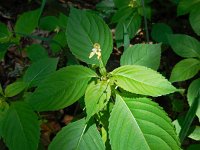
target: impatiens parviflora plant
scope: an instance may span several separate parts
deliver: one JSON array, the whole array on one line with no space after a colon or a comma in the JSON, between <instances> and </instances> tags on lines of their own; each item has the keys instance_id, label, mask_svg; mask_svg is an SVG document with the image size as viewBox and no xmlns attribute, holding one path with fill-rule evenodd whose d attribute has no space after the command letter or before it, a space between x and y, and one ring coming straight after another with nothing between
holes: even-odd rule
<instances>
[{"instance_id":1,"label":"impatiens parviflora plant","mask_svg":"<svg viewBox=\"0 0 200 150\"><path fill-rule=\"evenodd\" d=\"M107 72L105 66L113 49L112 36L110 30L103 20L96 15L89 12L71 8L67 26L67 43L72 53L78 59L88 64L91 68L80 65L73 65L62 68L53 73L46 78L31 95L25 99L31 105L34 110L39 112L46 111L50 111L62 109L72 104L82 98L84 98L86 114L85 118L79 120L71 123L58 132L49 146L49 150L59 149L60 150L73 149L89 150L87 149L104 150L110 147L114 150L122 150L143 149L147 150L164 149L180 150L180 144L177 136L171 121L161 107L146 96L150 96L155 97L179 91L173 85L160 74L154 70L145 67L152 56L148 57L144 55L134 55L140 52L130 53L130 57L135 58L140 57L144 59L144 62L126 61L123 60L123 66L117 68L110 72ZM148 45L153 50L154 45L156 50L155 55L160 55L160 44L141 44L133 49L137 49L141 48L143 54L149 55L148 50ZM152 68L157 68L157 60L156 65L152 64ZM121 58L126 60L128 55ZM144 66L140 66L141 62Z\"/></svg>"},{"instance_id":2,"label":"impatiens parviflora plant","mask_svg":"<svg viewBox=\"0 0 200 150\"><path fill-rule=\"evenodd\" d=\"M164 149L180 150L180 143L170 119L163 110L157 103L153 102L149 96L155 97L172 93L178 91L171 83L160 74L155 71L159 66L161 50L161 44L138 44L128 48L122 56L120 61L121 66L108 73L105 67L112 51L113 47L113 40L110 30L103 20L96 15L88 12L71 8L66 28L67 43L73 55L81 61L87 63L89 67L78 65L67 66L55 71L58 59L49 58L41 59L32 63L32 64L27 70L23 78L12 84L7 86L5 91L0 90L0 93L3 98L0 99L0 110L4 113L3 118L0 118L0 135L10 150L20 150L24 149L37 150L39 142L39 123L38 118L35 112L52 111L62 109L84 98L86 114L85 118L75 121L64 127L55 137L49 146L49 150L72 150L76 149L87 150L104 150L110 147L114 150L133 150L150 150ZM16 96L22 92L25 94L16 102L10 101L10 97ZM27 92L28 88L36 87L35 91L31 93ZM11 105L8 107L7 102Z\"/></svg>"},{"instance_id":3,"label":"impatiens parviflora plant","mask_svg":"<svg viewBox=\"0 0 200 150\"><path fill-rule=\"evenodd\" d=\"M145 14L148 19L152 18L151 17L151 9L149 5L147 4L151 2L151 0L114 0L113 1L117 10L115 14L114 14L111 20L111 23L114 23L118 24L116 26L115 38L117 46L118 47L122 46L124 43L124 35L127 34L129 39L131 40L137 33L142 23L142 17ZM144 9L142 5L142 1L144 1L145 5L145 7ZM145 8L145 13L144 14L144 10Z\"/></svg>"}]
</instances>

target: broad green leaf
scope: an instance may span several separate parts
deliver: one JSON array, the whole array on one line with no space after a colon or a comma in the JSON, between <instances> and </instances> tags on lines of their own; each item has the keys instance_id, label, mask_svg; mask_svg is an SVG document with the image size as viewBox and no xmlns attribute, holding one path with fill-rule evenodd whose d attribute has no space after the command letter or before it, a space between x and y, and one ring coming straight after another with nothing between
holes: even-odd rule
<instances>
[{"instance_id":1,"label":"broad green leaf","mask_svg":"<svg viewBox=\"0 0 200 150\"><path fill-rule=\"evenodd\" d=\"M134 46L130 47L125 51L121 57L120 64L123 65L139 65L148 67L153 69L156 70L158 69L160 64L161 50L161 44L135 44Z\"/></svg>"},{"instance_id":2,"label":"broad green leaf","mask_svg":"<svg viewBox=\"0 0 200 150\"><path fill-rule=\"evenodd\" d=\"M182 144L184 140L187 135L191 125L193 121L198 108L200 104L199 105L200 101L200 90L199 90L197 95L193 101L191 106L188 111L184 119L183 123L181 127L181 130L179 134L180 141Z\"/></svg>"},{"instance_id":3,"label":"broad green leaf","mask_svg":"<svg viewBox=\"0 0 200 150\"><path fill-rule=\"evenodd\" d=\"M73 66L69 66L61 69L57 71L49 76L42 82L40 84L36 90L31 96L27 98L27 101L31 104L34 109L35 110L39 111L43 111L58 110L66 107L72 104L84 95L89 80L93 77L97 77L96 73L91 70L88 68L81 66L75 65Z\"/></svg>"},{"instance_id":4,"label":"broad green leaf","mask_svg":"<svg viewBox=\"0 0 200 150\"><path fill-rule=\"evenodd\" d=\"M171 121L164 111L154 102L147 98L123 98L117 94L116 98L116 102L112 111L109 121L109 133L112 150L124 150L124 148L127 150L159 150L162 146L162 150L180 150L180 144Z\"/></svg>"},{"instance_id":5,"label":"broad green leaf","mask_svg":"<svg viewBox=\"0 0 200 150\"><path fill-rule=\"evenodd\" d=\"M197 95L199 90L200 90L200 78L199 78L195 80L190 84L190 85L188 89L187 98L189 105L191 106L194 100ZM200 120L200 104L199 102L198 108L196 114L198 116L199 122Z\"/></svg>"},{"instance_id":6,"label":"broad green leaf","mask_svg":"<svg viewBox=\"0 0 200 150\"><path fill-rule=\"evenodd\" d=\"M124 34L123 29L123 23L126 26L129 37L131 39L133 38L139 29L141 25L141 18L138 14L134 13L128 20L124 21L120 21L117 25L115 35L116 37L115 38L117 43L117 47L119 47L123 45Z\"/></svg>"},{"instance_id":7,"label":"broad green leaf","mask_svg":"<svg viewBox=\"0 0 200 150\"><path fill-rule=\"evenodd\" d=\"M58 20L55 16L46 16L42 18L41 17L39 24L39 28L43 29L44 30L51 31L55 30L58 26L59 25Z\"/></svg>"},{"instance_id":8,"label":"broad green leaf","mask_svg":"<svg viewBox=\"0 0 200 150\"><path fill-rule=\"evenodd\" d=\"M24 90L27 86L28 85L24 82L22 81L19 81L15 82L11 84L8 85L5 89L5 96L8 97L12 97L18 94Z\"/></svg>"},{"instance_id":9,"label":"broad green leaf","mask_svg":"<svg viewBox=\"0 0 200 150\"><path fill-rule=\"evenodd\" d=\"M157 23L152 26L152 30L151 35L154 41L155 40L157 42L161 42L167 44L168 42L167 34L172 34L173 32L171 28L171 27L164 23Z\"/></svg>"},{"instance_id":10,"label":"broad green leaf","mask_svg":"<svg viewBox=\"0 0 200 150\"><path fill-rule=\"evenodd\" d=\"M0 42L4 43L2 42L7 42L9 39L11 35L11 34L8 29L6 25L5 24L0 22Z\"/></svg>"},{"instance_id":11,"label":"broad green leaf","mask_svg":"<svg viewBox=\"0 0 200 150\"><path fill-rule=\"evenodd\" d=\"M10 43L0 43L0 60L2 60L3 59L6 52L10 45Z\"/></svg>"},{"instance_id":12,"label":"broad green leaf","mask_svg":"<svg viewBox=\"0 0 200 150\"><path fill-rule=\"evenodd\" d=\"M27 83L28 85L29 83L29 87L36 86L40 85L41 81L42 81L46 78L45 77L52 73L56 71L58 60L57 58L44 58L46 59L41 59L36 62L32 63L32 64L27 70L25 73L24 78L23 76L23 81Z\"/></svg>"},{"instance_id":13,"label":"broad green leaf","mask_svg":"<svg viewBox=\"0 0 200 150\"><path fill-rule=\"evenodd\" d=\"M86 127L88 126L85 121L86 120L82 119L75 122L71 123L65 127L58 133L49 146L49 150L57 150L55 149L62 150L105 150L105 147L99 133L95 124L91 125L93 126Z\"/></svg>"},{"instance_id":14,"label":"broad green leaf","mask_svg":"<svg viewBox=\"0 0 200 150\"><path fill-rule=\"evenodd\" d=\"M110 78L115 81L115 84L120 87L129 92L144 95L148 95L156 97L159 96L168 94L177 91L177 90L173 85L172 87L171 83L160 74L157 72L149 68L143 67L145 66L131 65L127 65L118 68L111 72L112 77Z\"/></svg>"},{"instance_id":15,"label":"broad green leaf","mask_svg":"<svg viewBox=\"0 0 200 150\"><path fill-rule=\"evenodd\" d=\"M200 0L180 0L179 5L178 3L177 14L179 16L184 15L190 12L193 8L193 7L199 3L200 3Z\"/></svg>"},{"instance_id":16,"label":"broad green leaf","mask_svg":"<svg viewBox=\"0 0 200 150\"><path fill-rule=\"evenodd\" d=\"M200 126L196 126L192 133L188 136L190 138L197 141L200 141Z\"/></svg>"},{"instance_id":17,"label":"broad green leaf","mask_svg":"<svg viewBox=\"0 0 200 150\"><path fill-rule=\"evenodd\" d=\"M200 8L199 10L200 6L200 0L197 6L193 7L189 17L190 23L192 27L196 34L200 36L200 18L199 20L200 16Z\"/></svg>"},{"instance_id":18,"label":"broad green leaf","mask_svg":"<svg viewBox=\"0 0 200 150\"><path fill-rule=\"evenodd\" d=\"M31 45L26 48L27 54L30 60L34 62L35 62L41 59L47 58L48 56L47 50L45 50L45 49L42 45L38 44L33 44Z\"/></svg>"},{"instance_id":19,"label":"broad green leaf","mask_svg":"<svg viewBox=\"0 0 200 150\"><path fill-rule=\"evenodd\" d=\"M61 29L66 30L67 26L68 17L62 13L60 13L58 18L59 26Z\"/></svg>"},{"instance_id":20,"label":"broad green leaf","mask_svg":"<svg viewBox=\"0 0 200 150\"><path fill-rule=\"evenodd\" d=\"M111 20L112 23L123 22L127 20L129 20L129 18L131 18L135 12L135 10L130 7L123 7L117 11L113 16Z\"/></svg>"},{"instance_id":21,"label":"broad green leaf","mask_svg":"<svg viewBox=\"0 0 200 150\"><path fill-rule=\"evenodd\" d=\"M3 125L2 130L3 128L3 138L5 142L9 149L10 150L36 150L38 146L40 134L39 122L36 114L32 111L30 106L27 104L23 102L16 102L12 104L11 105L6 115Z\"/></svg>"},{"instance_id":22,"label":"broad green leaf","mask_svg":"<svg viewBox=\"0 0 200 150\"><path fill-rule=\"evenodd\" d=\"M189 79L193 77L197 74L200 69L200 61L196 59L192 58L190 58L182 60L175 65L173 69L171 74L170 79L171 82L175 82L184 81Z\"/></svg>"},{"instance_id":23,"label":"broad green leaf","mask_svg":"<svg viewBox=\"0 0 200 150\"><path fill-rule=\"evenodd\" d=\"M188 58L191 57L199 57L200 59L200 42L194 38L190 36L182 34L172 34L174 35L169 35L168 38L169 43L176 54L182 57Z\"/></svg>"},{"instance_id":24,"label":"broad green leaf","mask_svg":"<svg viewBox=\"0 0 200 150\"><path fill-rule=\"evenodd\" d=\"M95 64L99 65L99 61L96 56L89 58L90 53L91 53L95 43L99 44L101 49L102 59L102 60L105 65L112 51L113 42L112 41L112 36L110 30L103 20L97 16L88 12L79 10L72 8L69 16L67 28L67 42L70 49L75 56L79 59L89 64Z\"/></svg>"},{"instance_id":25,"label":"broad green leaf","mask_svg":"<svg viewBox=\"0 0 200 150\"><path fill-rule=\"evenodd\" d=\"M16 33L27 34L31 34L33 31L38 25L38 23L40 15L40 9L35 9L37 10L29 11L24 13L19 17L17 21L14 29Z\"/></svg>"},{"instance_id":26,"label":"broad green leaf","mask_svg":"<svg viewBox=\"0 0 200 150\"><path fill-rule=\"evenodd\" d=\"M65 33L61 31L62 32L57 33L53 38L53 40L50 44L50 48L51 48L53 52L57 52L61 50L66 46L67 46L67 42Z\"/></svg>"},{"instance_id":27,"label":"broad green leaf","mask_svg":"<svg viewBox=\"0 0 200 150\"><path fill-rule=\"evenodd\" d=\"M101 81L96 84L94 83L96 82L91 82L88 86L85 95L85 101L87 116L87 120L89 120L92 116L100 111L105 107L109 100L111 95L111 89L109 83L110 82L105 81Z\"/></svg>"}]
</instances>

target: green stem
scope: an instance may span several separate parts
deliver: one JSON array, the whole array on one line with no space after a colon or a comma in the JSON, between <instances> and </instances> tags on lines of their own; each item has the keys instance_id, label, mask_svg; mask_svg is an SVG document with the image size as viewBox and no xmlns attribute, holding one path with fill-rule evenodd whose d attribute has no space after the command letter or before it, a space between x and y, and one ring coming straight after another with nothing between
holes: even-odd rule
<instances>
[{"instance_id":1,"label":"green stem","mask_svg":"<svg viewBox=\"0 0 200 150\"><path fill-rule=\"evenodd\" d=\"M102 76L106 77L107 73L106 69L103 63L101 57L99 60L100 67L99 70Z\"/></svg>"},{"instance_id":2,"label":"green stem","mask_svg":"<svg viewBox=\"0 0 200 150\"><path fill-rule=\"evenodd\" d=\"M144 19L145 26L146 36L147 43L149 43L149 34L148 29L147 20L146 13L144 0L141 0L142 2L143 11Z\"/></svg>"}]
</instances>

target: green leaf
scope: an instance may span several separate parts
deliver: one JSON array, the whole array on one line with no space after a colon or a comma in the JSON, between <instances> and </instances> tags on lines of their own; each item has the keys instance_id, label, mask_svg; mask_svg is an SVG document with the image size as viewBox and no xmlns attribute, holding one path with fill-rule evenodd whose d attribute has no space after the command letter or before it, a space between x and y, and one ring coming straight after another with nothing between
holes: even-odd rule
<instances>
[{"instance_id":1,"label":"green leaf","mask_svg":"<svg viewBox=\"0 0 200 150\"><path fill-rule=\"evenodd\" d=\"M115 104L110 116L109 123L109 129L110 141L112 150L124 150L125 147L128 150L159 150L162 146L162 150L180 150L180 145L178 139L171 121L164 111L154 102L147 98L122 98L121 96L117 95Z\"/></svg>"},{"instance_id":2,"label":"green leaf","mask_svg":"<svg viewBox=\"0 0 200 150\"><path fill-rule=\"evenodd\" d=\"M59 22L58 24L58 19L54 16L46 16L42 18L41 18L39 23L39 27L44 30L51 31L55 30L56 28L57 26L58 28Z\"/></svg>"},{"instance_id":3,"label":"green leaf","mask_svg":"<svg viewBox=\"0 0 200 150\"><path fill-rule=\"evenodd\" d=\"M197 4L199 5L197 5L194 7L193 7L189 17L189 20L192 27L196 34L200 36L200 18L199 20L200 16L200 8L199 10L200 6L200 3Z\"/></svg>"},{"instance_id":4,"label":"green leaf","mask_svg":"<svg viewBox=\"0 0 200 150\"><path fill-rule=\"evenodd\" d=\"M193 121L198 108L200 104L200 90L199 90L197 95L193 101L193 102L188 112L187 113L185 118L181 127L181 130L179 134L180 141L182 144L184 140L188 133L190 127Z\"/></svg>"},{"instance_id":5,"label":"green leaf","mask_svg":"<svg viewBox=\"0 0 200 150\"><path fill-rule=\"evenodd\" d=\"M16 23L15 28L14 27L15 32L25 34L31 34L33 31L38 25L39 18L40 16L40 9L36 9L36 10L26 12L21 15L18 19Z\"/></svg>"},{"instance_id":6,"label":"green leaf","mask_svg":"<svg viewBox=\"0 0 200 150\"><path fill-rule=\"evenodd\" d=\"M67 26L68 17L62 13L60 13L58 18L59 26L64 30L66 30Z\"/></svg>"},{"instance_id":7,"label":"green leaf","mask_svg":"<svg viewBox=\"0 0 200 150\"><path fill-rule=\"evenodd\" d=\"M187 98L189 105L191 106L193 102L194 101L196 96L197 96L198 92L200 89L200 78L197 79L193 81L192 82L189 87L188 89ZM199 102L198 108L196 114L198 116L199 122L200 120L200 104Z\"/></svg>"},{"instance_id":8,"label":"green leaf","mask_svg":"<svg viewBox=\"0 0 200 150\"><path fill-rule=\"evenodd\" d=\"M200 59L200 42L194 38L190 36L182 34L172 34L174 35L169 35L168 38L169 43L176 54L182 57L188 58L191 57L199 57Z\"/></svg>"},{"instance_id":9,"label":"green leaf","mask_svg":"<svg viewBox=\"0 0 200 150\"><path fill-rule=\"evenodd\" d=\"M168 42L167 34L172 34L173 32L171 28L171 27L164 23L157 23L153 25L151 35L154 41L155 40L157 42L161 42L167 44Z\"/></svg>"},{"instance_id":10,"label":"green leaf","mask_svg":"<svg viewBox=\"0 0 200 150\"><path fill-rule=\"evenodd\" d=\"M176 130L177 135L179 135L181 128L182 124L183 126L184 117L186 116L179 116L177 119L172 122Z\"/></svg>"},{"instance_id":11,"label":"green leaf","mask_svg":"<svg viewBox=\"0 0 200 150\"><path fill-rule=\"evenodd\" d=\"M139 65L148 67L153 69L156 70L158 69L160 64L161 50L161 44L135 44L134 46L130 47L125 51L121 57L120 64L123 65Z\"/></svg>"},{"instance_id":12,"label":"green leaf","mask_svg":"<svg viewBox=\"0 0 200 150\"><path fill-rule=\"evenodd\" d=\"M41 83L36 90L31 96L27 98L27 100L32 106L35 110L39 111L43 111L58 110L66 107L72 104L84 95L87 85L87 84L92 77L97 77L96 73L91 70L88 68L82 66L74 65L73 66L69 66L61 69L57 71L49 76L42 82Z\"/></svg>"},{"instance_id":13,"label":"green leaf","mask_svg":"<svg viewBox=\"0 0 200 150\"><path fill-rule=\"evenodd\" d=\"M36 150L38 146L40 133L39 122L36 114L31 110L30 106L23 102L16 102L12 104L11 105L6 115L3 125L3 138L5 142L9 149L10 150Z\"/></svg>"},{"instance_id":14,"label":"green leaf","mask_svg":"<svg viewBox=\"0 0 200 150\"><path fill-rule=\"evenodd\" d=\"M22 81L19 81L15 82L11 84L8 85L5 89L5 96L8 97L12 97L18 94L24 90L27 86L28 85L24 82Z\"/></svg>"},{"instance_id":15,"label":"green leaf","mask_svg":"<svg viewBox=\"0 0 200 150\"><path fill-rule=\"evenodd\" d=\"M48 53L47 52L43 46L39 44L33 44L31 45L26 48L27 54L31 61L35 62L41 59L43 59L48 57Z\"/></svg>"},{"instance_id":16,"label":"green leaf","mask_svg":"<svg viewBox=\"0 0 200 150\"><path fill-rule=\"evenodd\" d=\"M194 140L199 141L200 141L200 126L196 126L194 130L188 137Z\"/></svg>"},{"instance_id":17,"label":"green leaf","mask_svg":"<svg viewBox=\"0 0 200 150\"><path fill-rule=\"evenodd\" d=\"M123 45L124 34L123 29L123 24L125 24L125 26L126 26L129 37L131 39L135 36L139 29L141 25L141 17L136 13L134 13L128 20L124 21L120 21L117 25L115 35L116 37L115 38L117 43L117 47L119 47Z\"/></svg>"},{"instance_id":18,"label":"green leaf","mask_svg":"<svg viewBox=\"0 0 200 150\"><path fill-rule=\"evenodd\" d=\"M118 68L111 72L112 77L110 78L113 80L114 80L116 85L120 87L129 92L144 95L148 95L156 97L159 96L175 92L177 89L171 85L171 83L160 74L157 72L149 68L143 67L145 66L131 65L127 65Z\"/></svg>"},{"instance_id":19,"label":"green leaf","mask_svg":"<svg viewBox=\"0 0 200 150\"><path fill-rule=\"evenodd\" d=\"M91 125L93 126L86 127L88 126L85 121L86 120L82 119L75 122L71 123L65 127L58 133L49 146L49 150L57 150L55 149L64 150L105 150L105 147L99 133L95 124Z\"/></svg>"},{"instance_id":20,"label":"green leaf","mask_svg":"<svg viewBox=\"0 0 200 150\"><path fill-rule=\"evenodd\" d=\"M99 61L96 56L95 56L90 59L88 55L92 52L93 46L96 42L100 45L103 63L106 64L107 61L111 54L113 45L112 40L112 36L110 30L106 24L105 25L104 21L97 16L88 12L79 10L72 8L69 16L67 28L67 42L70 49L75 56L79 59L89 64L95 64L99 65Z\"/></svg>"},{"instance_id":21,"label":"green leaf","mask_svg":"<svg viewBox=\"0 0 200 150\"><path fill-rule=\"evenodd\" d=\"M133 9L130 7L123 7L119 9L113 16L111 20L112 23L122 22L125 23L123 22L130 19L128 18L131 18L135 12L135 9Z\"/></svg>"},{"instance_id":22,"label":"green leaf","mask_svg":"<svg viewBox=\"0 0 200 150\"><path fill-rule=\"evenodd\" d=\"M56 58L44 58L46 59L41 59L36 62L35 62L29 67L25 73L24 78L23 76L23 81L27 83L28 85L29 83L29 87L36 86L38 86L46 77L47 76L52 73L56 71L57 63L58 63L58 59Z\"/></svg>"},{"instance_id":23,"label":"green leaf","mask_svg":"<svg viewBox=\"0 0 200 150\"><path fill-rule=\"evenodd\" d=\"M3 42L8 42L9 38L10 38L11 34L8 29L6 25L5 24L0 22L0 42L5 43Z\"/></svg>"},{"instance_id":24,"label":"green leaf","mask_svg":"<svg viewBox=\"0 0 200 150\"><path fill-rule=\"evenodd\" d=\"M175 65L173 69L171 74L170 79L171 82L175 82L184 81L189 79L193 77L197 74L200 69L200 61L196 59L192 58L190 58L182 60Z\"/></svg>"},{"instance_id":25,"label":"green leaf","mask_svg":"<svg viewBox=\"0 0 200 150\"><path fill-rule=\"evenodd\" d=\"M179 16L184 15L190 12L193 8L193 7L199 3L200 3L200 0L190 0L192 1L188 0L180 0L179 5L178 3L177 14Z\"/></svg>"},{"instance_id":26,"label":"green leaf","mask_svg":"<svg viewBox=\"0 0 200 150\"><path fill-rule=\"evenodd\" d=\"M50 44L50 48L51 48L53 52L57 52L61 50L66 46L67 46L67 42L65 33L61 31L62 32L57 33L53 38L53 40Z\"/></svg>"},{"instance_id":27,"label":"green leaf","mask_svg":"<svg viewBox=\"0 0 200 150\"><path fill-rule=\"evenodd\" d=\"M87 120L88 120L95 114L102 110L107 104L110 98L111 94L111 89L109 83L105 81L101 81L96 84L94 83L96 82L91 82L88 86L85 95L85 101L87 116Z\"/></svg>"}]
</instances>

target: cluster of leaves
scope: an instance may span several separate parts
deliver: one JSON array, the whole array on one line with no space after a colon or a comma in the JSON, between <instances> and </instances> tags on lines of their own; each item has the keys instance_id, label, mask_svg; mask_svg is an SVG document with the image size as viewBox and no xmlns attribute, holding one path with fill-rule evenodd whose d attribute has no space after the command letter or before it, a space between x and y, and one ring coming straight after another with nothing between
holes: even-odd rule
<instances>
[{"instance_id":1,"label":"cluster of leaves","mask_svg":"<svg viewBox=\"0 0 200 150\"><path fill-rule=\"evenodd\" d=\"M102 150L107 149L122 150L142 149L147 150L168 149L179 150L184 139L188 135L188 131L196 114L200 118L200 97L199 93L200 85L200 79L198 78L191 83L187 93L189 105L191 106L181 126L175 121L178 136L170 119L162 108L156 103L152 99L156 97L182 91L174 87L166 78L156 71L160 67L161 51L161 43L155 44L136 44L130 47L130 41L137 33L141 27L142 15L149 19L151 18L151 9L149 5L152 0L107 0L110 2L103 1L97 6L110 6L117 9L111 19L110 23L116 25L115 36L115 40L117 47L124 46L124 51L120 59L120 67L117 68L110 72L106 71L105 67L113 50L113 38L109 27L97 14L88 10L81 10L71 7L69 16L60 13L58 17L54 16L49 16L41 17L45 4L44 0L40 8L32 11L26 12L19 17L14 27L14 31L10 31L5 24L1 23L0 34L0 59L3 59L7 49L11 46L19 44L20 38L25 37L36 38L43 41L48 41L50 49L54 52L64 51L66 53L68 60L67 66L57 69L58 62L58 58L50 58L45 48L39 44L33 44L26 47L27 55L31 62L31 64L20 79L4 88L0 87L0 135L10 150L37 150L40 137L39 116L40 112L59 110L65 108L78 101L81 103L84 98L84 103L85 117L71 123L63 128L54 138L49 146L49 150L82 149L97 149ZM160 23L153 26L151 35L153 40L166 44L171 46L175 53L182 57L186 58L175 65L172 71L170 79L171 82L178 82L190 79L196 75L200 69L200 45L199 41L187 35L176 34L172 34L172 29L164 23ZM198 1L196 0L189 2L185 0L180 0L178 7L178 14L181 15L191 12L190 21L193 28L198 35L199 33L199 22L195 22L196 16L200 14L198 9L192 9L193 5L197 5ZM40 37L33 35L36 28L54 33L52 38L48 38ZM199 135L195 136L199 130L199 125L189 137L199 140ZM65 49L69 49L72 54L66 52ZM79 64L79 62L84 62L85 66ZM158 36L162 31L163 35ZM194 148L200 145L193 145ZM112 5L106 5L112 3Z\"/></svg>"}]
</instances>

